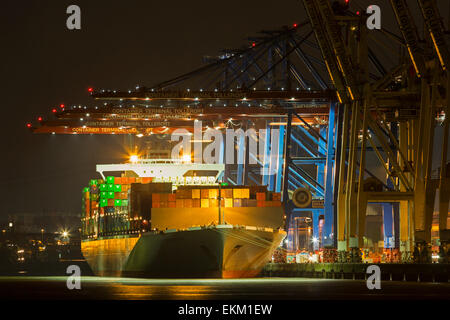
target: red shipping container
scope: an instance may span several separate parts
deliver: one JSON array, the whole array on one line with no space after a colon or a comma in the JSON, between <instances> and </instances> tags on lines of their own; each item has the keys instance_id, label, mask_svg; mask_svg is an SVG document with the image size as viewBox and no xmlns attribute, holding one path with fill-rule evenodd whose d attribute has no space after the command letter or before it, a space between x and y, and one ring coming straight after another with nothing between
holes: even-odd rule
<instances>
[{"instance_id":1,"label":"red shipping container","mask_svg":"<svg viewBox=\"0 0 450 320\"><path fill-rule=\"evenodd\" d=\"M152 182L152 177L142 177L142 184L147 184Z\"/></svg>"},{"instance_id":2,"label":"red shipping container","mask_svg":"<svg viewBox=\"0 0 450 320\"><path fill-rule=\"evenodd\" d=\"M201 199L192 199L193 207L196 208L200 208L201 206Z\"/></svg>"},{"instance_id":3,"label":"red shipping container","mask_svg":"<svg viewBox=\"0 0 450 320\"><path fill-rule=\"evenodd\" d=\"M201 189L201 199L209 199L209 189Z\"/></svg>"},{"instance_id":4,"label":"red shipping container","mask_svg":"<svg viewBox=\"0 0 450 320\"><path fill-rule=\"evenodd\" d=\"M160 194L156 193L153 193L152 196L152 201L153 203L158 202L162 201L161 200Z\"/></svg>"},{"instance_id":5,"label":"red shipping container","mask_svg":"<svg viewBox=\"0 0 450 320\"><path fill-rule=\"evenodd\" d=\"M266 199L266 195L265 193L257 192L256 195L256 200L259 201L265 201Z\"/></svg>"},{"instance_id":6,"label":"red shipping container","mask_svg":"<svg viewBox=\"0 0 450 320\"><path fill-rule=\"evenodd\" d=\"M168 207L171 208L176 208L176 202L174 201L169 201L168 203Z\"/></svg>"},{"instance_id":7,"label":"red shipping container","mask_svg":"<svg viewBox=\"0 0 450 320\"><path fill-rule=\"evenodd\" d=\"M166 201L160 201L160 207L163 208L167 208L168 206L168 202Z\"/></svg>"},{"instance_id":8,"label":"red shipping container","mask_svg":"<svg viewBox=\"0 0 450 320\"><path fill-rule=\"evenodd\" d=\"M233 198L233 189L223 189L222 191L221 189L221 194L223 198Z\"/></svg>"},{"instance_id":9,"label":"red shipping container","mask_svg":"<svg viewBox=\"0 0 450 320\"><path fill-rule=\"evenodd\" d=\"M182 208L184 207L184 203L183 199L176 199L176 208Z\"/></svg>"},{"instance_id":10,"label":"red shipping container","mask_svg":"<svg viewBox=\"0 0 450 320\"><path fill-rule=\"evenodd\" d=\"M152 208L160 208L160 203L158 200L157 202L153 201L152 204Z\"/></svg>"},{"instance_id":11,"label":"red shipping container","mask_svg":"<svg viewBox=\"0 0 450 320\"><path fill-rule=\"evenodd\" d=\"M265 207L265 201L257 201L257 207Z\"/></svg>"},{"instance_id":12,"label":"red shipping container","mask_svg":"<svg viewBox=\"0 0 450 320\"><path fill-rule=\"evenodd\" d=\"M168 194L168 201L176 201L176 194Z\"/></svg>"},{"instance_id":13,"label":"red shipping container","mask_svg":"<svg viewBox=\"0 0 450 320\"><path fill-rule=\"evenodd\" d=\"M114 206L114 199L108 199L108 206Z\"/></svg>"}]
</instances>

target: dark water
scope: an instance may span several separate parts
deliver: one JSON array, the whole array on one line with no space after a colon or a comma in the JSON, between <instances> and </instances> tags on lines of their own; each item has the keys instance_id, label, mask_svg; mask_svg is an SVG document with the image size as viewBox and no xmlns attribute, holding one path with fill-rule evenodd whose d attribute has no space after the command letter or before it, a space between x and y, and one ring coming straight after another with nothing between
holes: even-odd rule
<instances>
[{"instance_id":1,"label":"dark water","mask_svg":"<svg viewBox=\"0 0 450 320\"><path fill-rule=\"evenodd\" d=\"M344 300L357 299L400 299L404 300L417 299L443 299L450 300L450 283L424 283L387 281L381 283L381 290L369 290L363 280L344 280L292 278L227 279L146 279L124 278L81 277L81 290L69 290L66 285L67 277L43 277L15 276L13 277L0 277L0 299L69 299L88 299L153 300L228 300L251 299L255 300L274 299L286 300L291 299L313 300L336 299Z\"/></svg>"}]
</instances>

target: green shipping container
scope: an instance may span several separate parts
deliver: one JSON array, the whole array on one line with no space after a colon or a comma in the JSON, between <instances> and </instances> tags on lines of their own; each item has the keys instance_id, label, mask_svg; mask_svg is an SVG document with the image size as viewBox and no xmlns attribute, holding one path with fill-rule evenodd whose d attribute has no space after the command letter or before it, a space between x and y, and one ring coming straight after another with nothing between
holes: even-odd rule
<instances>
[{"instance_id":1,"label":"green shipping container","mask_svg":"<svg viewBox=\"0 0 450 320\"><path fill-rule=\"evenodd\" d=\"M98 181L95 179L91 179L89 185L91 186L96 185L97 186L98 185Z\"/></svg>"},{"instance_id":2,"label":"green shipping container","mask_svg":"<svg viewBox=\"0 0 450 320\"><path fill-rule=\"evenodd\" d=\"M88 187L83 188L83 192L82 190L83 193L90 192L90 188Z\"/></svg>"},{"instance_id":3,"label":"green shipping container","mask_svg":"<svg viewBox=\"0 0 450 320\"><path fill-rule=\"evenodd\" d=\"M107 183L110 184L114 184L115 177L113 176L108 176L107 179Z\"/></svg>"},{"instance_id":4,"label":"green shipping container","mask_svg":"<svg viewBox=\"0 0 450 320\"><path fill-rule=\"evenodd\" d=\"M100 202L100 207L106 207L108 204L108 199L101 199Z\"/></svg>"},{"instance_id":5,"label":"green shipping container","mask_svg":"<svg viewBox=\"0 0 450 320\"><path fill-rule=\"evenodd\" d=\"M108 192L104 191L103 190L100 194L100 198L106 199L108 194Z\"/></svg>"},{"instance_id":6,"label":"green shipping container","mask_svg":"<svg viewBox=\"0 0 450 320\"><path fill-rule=\"evenodd\" d=\"M128 205L128 200L122 200L122 205L123 207L127 207Z\"/></svg>"},{"instance_id":7,"label":"green shipping container","mask_svg":"<svg viewBox=\"0 0 450 320\"><path fill-rule=\"evenodd\" d=\"M114 192L121 192L122 190L122 189L121 185L114 185Z\"/></svg>"},{"instance_id":8,"label":"green shipping container","mask_svg":"<svg viewBox=\"0 0 450 320\"><path fill-rule=\"evenodd\" d=\"M109 191L108 193L107 191L107 199L114 199L114 192L113 191Z\"/></svg>"},{"instance_id":9,"label":"green shipping container","mask_svg":"<svg viewBox=\"0 0 450 320\"><path fill-rule=\"evenodd\" d=\"M118 199L115 199L114 204L115 207L121 207L122 205L122 200Z\"/></svg>"},{"instance_id":10,"label":"green shipping container","mask_svg":"<svg viewBox=\"0 0 450 320\"><path fill-rule=\"evenodd\" d=\"M100 184L100 191L107 191L107 185L105 184Z\"/></svg>"},{"instance_id":11,"label":"green shipping container","mask_svg":"<svg viewBox=\"0 0 450 320\"><path fill-rule=\"evenodd\" d=\"M114 184L108 184L107 187L107 191L114 191Z\"/></svg>"}]
</instances>

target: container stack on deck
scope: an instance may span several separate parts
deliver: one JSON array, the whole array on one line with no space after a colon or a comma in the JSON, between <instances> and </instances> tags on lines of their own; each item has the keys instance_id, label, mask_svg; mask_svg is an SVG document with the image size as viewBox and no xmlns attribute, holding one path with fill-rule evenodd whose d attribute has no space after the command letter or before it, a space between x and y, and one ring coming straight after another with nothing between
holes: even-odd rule
<instances>
[{"instance_id":1,"label":"container stack on deck","mask_svg":"<svg viewBox=\"0 0 450 320\"><path fill-rule=\"evenodd\" d=\"M151 230L151 214L152 208L216 208L220 206L226 208L251 207L281 207L281 194L267 191L265 187L221 187L181 186L172 194L172 183L152 183L152 178L117 177L109 176L105 181L101 179L91 180L88 187L83 189L82 198L82 233L83 239L91 239L102 237L130 234L135 234Z\"/></svg>"},{"instance_id":2,"label":"container stack on deck","mask_svg":"<svg viewBox=\"0 0 450 320\"><path fill-rule=\"evenodd\" d=\"M265 188L257 187L249 187L245 188L239 187L227 187L219 189L218 187L180 187L174 194L162 193L154 193L152 196L152 208L215 208L219 207L219 202L221 207L229 208L236 207L281 207L281 193L267 192Z\"/></svg>"},{"instance_id":3,"label":"container stack on deck","mask_svg":"<svg viewBox=\"0 0 450 320\"><path fill-rule=\"evenodd\" d=\"M118 177L108 176L105 182L103 179L94 179L90 181L89 186L83 189L82 204L82 210L83 214L82 221L82 234L84 238L92 238L98 236L107 236L121 234L137 233L148 224L146 217L143 217L142 213L141 202L130 203L142 192L145 187L150 185L152 178ZM164 189L167 190L167 185Z\"/></svg>"}]
</instances>

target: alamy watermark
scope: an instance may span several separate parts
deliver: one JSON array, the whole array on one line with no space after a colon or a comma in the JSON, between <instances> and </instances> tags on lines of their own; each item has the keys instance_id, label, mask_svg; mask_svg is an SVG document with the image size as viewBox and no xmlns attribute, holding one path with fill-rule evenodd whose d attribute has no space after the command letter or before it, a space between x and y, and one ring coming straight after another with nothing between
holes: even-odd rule
<instances>
[{"instance_id":1,"label":"alamy watermark","mask_svg":"<svg viewBox=\"0 0 450 320\"><path fill-rule=\"evenodd\" d=\"M261 175L272 175L276 173L278 168L281 164L277 162L281 148L280 141L280 129L259 129L257 132L254 128L250 128L245 131L242 129L226 129L224 135L221 130L207 127L204 133L202 131L202 121L194 121L194 134L185 129L177 129L171 135L171 141L179 141L172 150L171 155L172 159L177 159L185 162L214 164L218 163L231 164L245 164L246 148L248 148L248 164L263 164L261 171ZM203 149L203 143L210 142L207 146ZM193 153L193 159L191 158L192 150L192 144L194 148ZM275 165L269 166L269 163L278 163Z\"/></svg>"},{"instance_id":2,"label":"alamy watermark","mask_svg":"<svg viewBox=\"0 0 450 320\"><path fill-rule=\"evenodd\" d=\"M69 275L66 282L67 287L69 290L78 289L76 290L81 290L81 270L79 266L77 265L69 265L66 271L66 274L70 274Z\"/></svg>"},{"instance_id":3,"label":"alamy watermark","mask_svg":"<svg viewBox=\"0 0 450 320\"><path fill-rule=\"evenodd\" d=\"M66 12L66 13L71 15L67 17L66 23L66 27L70 30L80 30L81 28L81 10L79 6L77 5L71 5L67 7Z\"/></svg>"},{"instance_id":4,"label":"alamy watermark","mask_svg":"<svg viewBox=\"0 0 450 320\"><path fill-rule=\"evenodd\" d=\"M367 267L366 273L371 275L367 278L367 288L370 290L377 289L381 289L381 270L379 266L375 265L371 265Z\"/></svg>"}]
</instances>

